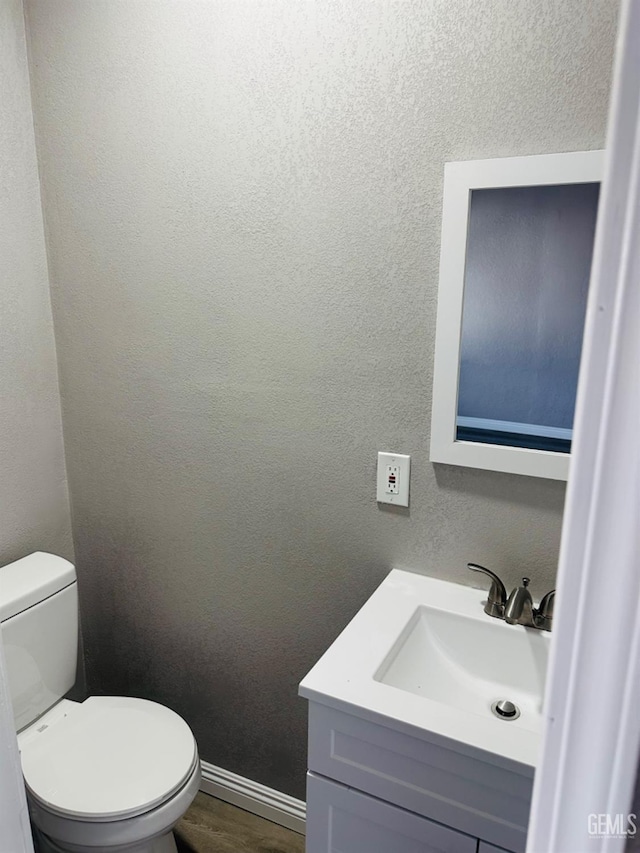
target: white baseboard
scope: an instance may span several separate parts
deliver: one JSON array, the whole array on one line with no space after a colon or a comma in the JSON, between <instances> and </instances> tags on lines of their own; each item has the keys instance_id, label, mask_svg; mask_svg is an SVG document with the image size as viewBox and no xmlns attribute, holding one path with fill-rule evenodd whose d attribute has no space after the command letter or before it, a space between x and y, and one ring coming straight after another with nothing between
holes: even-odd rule
<instances>
[{"instance_id":1,"label":"white baseboard","mask_svg":"<svg viewBox=\"0 0 640 853\"><path fill-rule=\"evenodd\" d=\"M306 804L302 801L204 761L201 761L202 777L200 790L215 797L301 834L305 834Z\"/></svg>"}]
</instances>

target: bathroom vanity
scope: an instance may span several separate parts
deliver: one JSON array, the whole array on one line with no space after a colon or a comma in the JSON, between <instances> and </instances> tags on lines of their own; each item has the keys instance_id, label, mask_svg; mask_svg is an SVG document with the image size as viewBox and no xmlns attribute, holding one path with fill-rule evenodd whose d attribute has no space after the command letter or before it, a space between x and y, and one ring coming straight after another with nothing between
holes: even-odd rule
<instances>
[{"instance_id":1,"label":"bathroom vanity","mask_svg":"<svg viewBox=\"0 0 640 853\"><path fill-rule=\"evenodd\" d=\"M523 853L542 721L541 708L550 637L546 632L509 624L484 614L485 592L394 569L300 685L300 694L309 700L309 741L307 803L307 853L477 853L494 853L501 850ZM492 709L501 699L514 703L518 716L499 718Z\"/></svg>"}]
</instances>

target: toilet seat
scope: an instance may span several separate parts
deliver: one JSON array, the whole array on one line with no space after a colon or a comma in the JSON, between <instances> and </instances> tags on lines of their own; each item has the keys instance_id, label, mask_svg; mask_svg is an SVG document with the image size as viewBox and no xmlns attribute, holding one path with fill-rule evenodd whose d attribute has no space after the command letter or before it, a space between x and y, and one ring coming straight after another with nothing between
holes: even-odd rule
<instances>
[{"instance_id":1,"label":"toilet seat","mask_svg":"<svg viewBox=\"0 0 640 853\"><path fill-rule=\"evenodd\" d=\"M85 821L51 813L28 793L29 812L32 822L53 845L54 850L82 853L117 853L132 848L138 853L142 850L148 851L154 848L145 846L153 839L160 838L169 833L188 808L199 790L201 778L199 761L194 770L183 786L168 799L152 810L123 820L105 821Z\"/></svg>"},{"instance_id":2,"label":"toilet seat","mask_svg":"<svg viewBox=\"0 0 640 853\"><path fill-rule=\"evenodd\" d=\"M50 726L44 726L37 736L25 743L21 750L23 774L31 799L50 814L86 822L108 822L125 820L152 810L170 798L194 772L198 759L195 740L186 722L168 708L146 700L124 697L92 697L74 707L71 713Z\"/></svg>"}]
</instances>

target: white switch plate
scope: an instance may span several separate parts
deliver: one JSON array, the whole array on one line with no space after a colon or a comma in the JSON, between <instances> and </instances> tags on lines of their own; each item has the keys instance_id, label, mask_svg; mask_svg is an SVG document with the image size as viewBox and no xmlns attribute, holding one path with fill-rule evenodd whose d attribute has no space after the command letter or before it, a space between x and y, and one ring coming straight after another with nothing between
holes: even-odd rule
<instances>
[{"instance_id":1,"label":"white switch plate","mask_svg":"<svg viewBox=\"0 0 640 853\"><path fill-rule=\"evenodd\" d=\"M377 502L409 507L410 459L409 455L379 452L377 468Z\"/></svg>"}]
</instances>

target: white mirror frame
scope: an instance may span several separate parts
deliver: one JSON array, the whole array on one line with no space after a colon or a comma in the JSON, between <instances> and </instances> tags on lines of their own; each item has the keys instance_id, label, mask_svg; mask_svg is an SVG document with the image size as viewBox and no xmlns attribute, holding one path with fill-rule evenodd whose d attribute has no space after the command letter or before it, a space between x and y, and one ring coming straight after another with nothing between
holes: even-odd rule
<instances>
[{"instance_id":1,"label":"white mirror frame","mask_svg":"<svg viewBox=\"0 0 640 853\"><path fill-rule=\"evenodd\" d=\"M467 237L471 192L476 189L575 184L601 182L603 173L604 151L591 151L445 163L441 248L433 390L430 460L434 462L561 480L568 479L570 454L457 440L456 433L459 369Z\"/></svg>"}]
</instances>

